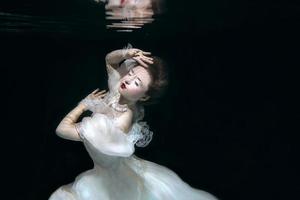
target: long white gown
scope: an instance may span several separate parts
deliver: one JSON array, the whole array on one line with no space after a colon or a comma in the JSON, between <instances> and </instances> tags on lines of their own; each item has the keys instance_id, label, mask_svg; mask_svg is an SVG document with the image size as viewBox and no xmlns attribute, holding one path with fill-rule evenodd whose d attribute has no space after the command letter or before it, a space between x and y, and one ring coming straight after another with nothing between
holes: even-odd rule
<instances>
[{"instance_id":1,"label":"long white gown","mask_svg":"<svg viewBox=\"0 0 300 200\"><path fill-rule=\"evenodd\" d=\"M152 162L141 159L134 155L135 145L138 141L143 141L143 136L145 132L148 137L150 133L146 124L140 121L143 115L142 113L143 109L141 108L139 113L135 115L134 122L130 131L127 133L122 132L116 125L116 117L119 113L108 104L114 101L119 97L118 91L120 76L115 70L109 73L109 84L110 93L101 101L97 102L92 110L93 114L89 117L85 117L80 123L76 124L85 147L94 163L94 168L82 173L76 177L74 182L60 187L51 195L49 200L216 200L216 198L207 192L193 188L186 183L170 169Z\"/></svg>"}]
</instances>

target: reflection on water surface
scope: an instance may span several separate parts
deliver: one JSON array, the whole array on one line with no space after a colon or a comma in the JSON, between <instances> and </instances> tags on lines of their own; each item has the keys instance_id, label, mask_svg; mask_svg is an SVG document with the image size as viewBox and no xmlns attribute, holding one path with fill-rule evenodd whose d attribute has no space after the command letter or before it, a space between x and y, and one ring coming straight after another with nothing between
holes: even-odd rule
<instances>
[{"instance_id":1,"label":"reflection on water surface","mask_svg":"<svg viewBox=\"0 0 300 200\"><path fill-rule=\"evenodd\" d=\"M161 10L161 4L162 0L94 0L97 2L106 4L105 5L106 16L107 24L106 28L115 30L121 32L130 32L136 29L142 28L146 24L150 23L154 21L154 15L159 13Z\"/></svg>"}]
</instances>

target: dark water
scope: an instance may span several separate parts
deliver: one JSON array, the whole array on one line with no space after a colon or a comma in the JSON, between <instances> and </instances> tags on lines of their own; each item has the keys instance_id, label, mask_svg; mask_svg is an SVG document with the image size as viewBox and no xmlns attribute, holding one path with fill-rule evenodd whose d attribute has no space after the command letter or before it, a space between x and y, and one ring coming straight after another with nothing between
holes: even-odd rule
<instances>
[{"instance_id":1,"label":"dark water","mask_svg":"<svg viewBox=\"0 0 300 200\"><path fill-rule=\"evenodd\" d=\"M72 182L78 174L92 167L89 157L81 144L60 139L55 135L54 131L61 119L86 95L95 88L106 88L106 75L104 65L104 57L109 51L124 47L129 43L138 48L149 51L165 59L170 67L170 87L160 104L146 108L146 118L155 135L153 141L147 148L135 150L138 156L166 166L178 173L180 177L192 186L212 193L221 199L293 199L299 190L298 177L298 153L297 149L299 128L293 127L299 123L298 108L299 77L296 72L298 67L299 6L292 2L281 3L274 1L166 1L166 11L155 17L155 21L129 33L121 33L107 29L104 7L88 0L22 1L1 1L0 8L1 64L3 87L2 91L4 126L2 130L3 175L7 199L47 199L52 192L61 185Z\"/></svg>"}]
</instances>

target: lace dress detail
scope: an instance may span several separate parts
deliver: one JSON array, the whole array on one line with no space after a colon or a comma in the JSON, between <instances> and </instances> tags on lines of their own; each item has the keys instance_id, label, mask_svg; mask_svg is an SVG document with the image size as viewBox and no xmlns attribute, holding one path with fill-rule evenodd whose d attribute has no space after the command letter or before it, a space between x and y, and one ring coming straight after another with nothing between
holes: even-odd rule
<instances>
[{"instance_id":1,"label":"lace dress detail","mask_svg":"<svg viewBox=\"0 0 300 200\"><path fill-rule=\"evenodd\" d=\"M140 121L143 119L144 115L144 109L140 104L137 108L137 110L134 114L134 118L133 120L134 122L130 131L126 134L128 138L128 140L136 145L136 146L141 147L146 147L151 141L153 136L153 132L151 131L150 130L149 125L144 121ZM113 118L117 117L119 113L118 112L122 112L128 108L127 105L122 107L119 107L121 106L117 104L119 96L118 94L114 96L110 95L109 94L106 98L86 101L85 104L86 104L88 109L93 112L92 116L96 114L96 113L100 113L109 115ZM78 123L76 127L78 130L79 134L82 139L85 137L81 134L80 127L80 123ZM122 109L124 110L119 110L117 109ZM119 111L115 111L113 110L117 110Z\"/></svg>"},{"instance_id":2,"label":"lace dress detail","mask_svg":"<svg viewBox=\"0 0 300 200\"><path fill-rule=\"evenodd\" d=\"M153 132L149 130L149 127L147 123L145 122L137 122L132 128L129 134L128 135L128 140L135 144L136 146L140 147L144 147L148 145L151 141L153 136Z\"/></svg>"}]
</instances>

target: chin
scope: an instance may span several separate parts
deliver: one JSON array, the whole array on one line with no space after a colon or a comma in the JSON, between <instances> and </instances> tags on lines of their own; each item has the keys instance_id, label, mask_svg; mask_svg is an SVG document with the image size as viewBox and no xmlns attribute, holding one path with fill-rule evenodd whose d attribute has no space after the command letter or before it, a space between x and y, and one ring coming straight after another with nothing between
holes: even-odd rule
<instances>
[{"instance_id":1,"label":"chin","mask_svg":"<svg viewBox=\"0 0 300 200\"><path fill-rule=\"evenodd\" d=\"M125 91L119 88L119 92L122 97L128 100L130 100L130 98L128 98L128 94L125 92L123 92Z\"/></svg>"}]
</instances>

